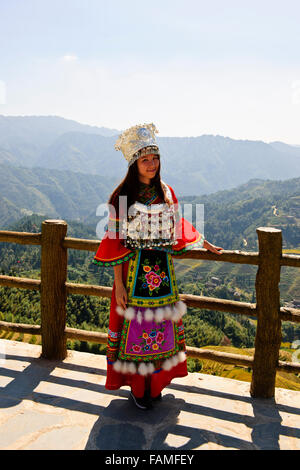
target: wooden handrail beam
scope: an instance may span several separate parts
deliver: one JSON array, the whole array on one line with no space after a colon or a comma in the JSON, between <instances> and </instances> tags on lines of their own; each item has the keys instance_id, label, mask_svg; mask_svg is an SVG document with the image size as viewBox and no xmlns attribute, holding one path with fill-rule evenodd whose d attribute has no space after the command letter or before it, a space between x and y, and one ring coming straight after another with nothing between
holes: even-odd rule
<instances>
[{"instance_id":1,"label":"wooden handrail beam","mask_svg":"<svg viewBox=\"0 0 300 470\"><path fill-rule=\"evenodd\" d=\"M293 322L300 323L300 309L297 309L285 307L281 307L280 310L279 316L281 321L289 321Z\"/></svg>"},{"instance_id":2,"label":"wooden handrail beam","mask_svg":"<svg viewBox=\"0 0 300 470\"><path fill-rule=\"evenodd\" d=\"M112 289L111 287L92 285L85 284L81 284L66 282L66 286L67 294L93 295L98 297L102 297L111 298L112 293Z\"/></svg>"},{"instance_id":3,"label":"wooden handrail beam","mask_svg":"<svg viewBox=\"0 0 300 470\"><path fill-rule=\"evenodd\" d=\"M282 254L281 260L280 263L283 266L287 266L296 267L300 268L300 256L296 255Z\"/></svg>"},{"instance_id":4,"label":"wooden handrail beam","mask_svg":"<svg viewBox=\"0 0 300 470\"><path fill-rule=\"evenodd\" d=\"M3 286L14 288L28 289L33 290L40 290L41 282L40 280L28 278L15 277L13 276L0 275L0 285Z\"/></svg>"},{"instance_id":5,"label":"wooden handrail beam","mask_svg":"<svg viewBox=\"0 0 300 470\"><path fill-rule=\"evenodd\" d=\"M4 242L21 244L24 245L41 245L41 233L20 232L10 231L2 231L4 230L0 231L0 242Z\"/></svg>"},{"instance_id":6,"label":"wooden handrail beam","mask_svg":"<svg viewBox=\"0 0 300 470\"><path fill-rule=\"evenodd\" d=\"M40 335L41 333L41 329L40 325L35 325L19 323L8 322L4 321L0 321L0 330L15 332L20 333L36 335Z\"/></svg>"},{"instance_id":7,"label":"wooden handrail beam","mask_svg":"<svg viewBox=\"0 0 300 470\"><path fill-rule=\"evenodd\" d=\"M238 314L242 314L250 316L256 316L256 304L252 303L243 302L226 299L213 298L204 296L199 296L191 294L179 294L180 299L184 301L187 306L203 309L222 311Z\"/></svg>"},{"instance_id":8,"label":"wooden handrail beam","mask_svg":"<svg viewBox=\"0 0 300 470\"><path fill-rule=\"evenodd\" d=\"M71 237L65 237L64 241L63 242L63 247L66 248L79 250L83 250L87 251L96 252L98 248L101 241L101 240L80 239Z\"/></svg>"}]
</instances>

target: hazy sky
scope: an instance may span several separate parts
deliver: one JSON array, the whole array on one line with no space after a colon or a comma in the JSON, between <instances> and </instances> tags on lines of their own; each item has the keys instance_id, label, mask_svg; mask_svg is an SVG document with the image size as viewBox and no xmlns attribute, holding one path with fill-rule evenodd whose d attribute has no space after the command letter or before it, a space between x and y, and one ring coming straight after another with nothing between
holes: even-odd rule
<instances>
[{"instance_id":1,"label":"hazy sky","mask_svg":"<svg viewBox=\"0 0 300 470\"><path fill-rule=\"evenodd\" d=\"M266 142L278 140L292 144L300 144L300 36L299 32L300 0L150 0L0 0L0 115L57 115L87 124L119 129L124 129L138 123L155 122L161 136L195 136L205 134L222 135L237 139L262 140Z\"/></svg>"}]
</instances>

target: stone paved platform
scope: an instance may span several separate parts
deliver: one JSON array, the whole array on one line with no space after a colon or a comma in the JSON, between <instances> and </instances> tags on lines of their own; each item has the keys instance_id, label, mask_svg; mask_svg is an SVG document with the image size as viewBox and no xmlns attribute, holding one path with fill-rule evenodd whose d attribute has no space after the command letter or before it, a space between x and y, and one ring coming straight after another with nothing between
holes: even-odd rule
<instances>
[{"instance_id":1,"label":"stone paved platform","mask_svg":"<svg viewBox=\"0 0 300 470\"><path fill-rule=\"evenodd\" d=\"M107 391L105 387L106 361L104 356L72 351L64 361L51 361L40 359L41 347L8 340L0 340L0 416L0 449L38 449L46 450L75 449L131 450L146 449L154 450L267 449L281 449L300 450L300 392L276 388L275 399L252 399L249 393L249 383L197 373L190 374L184 378L174 380L163 392L163 399L151 410L138 410L128 398L129 388L125 387L117 391Z\"/></svg>"}]
</instances>

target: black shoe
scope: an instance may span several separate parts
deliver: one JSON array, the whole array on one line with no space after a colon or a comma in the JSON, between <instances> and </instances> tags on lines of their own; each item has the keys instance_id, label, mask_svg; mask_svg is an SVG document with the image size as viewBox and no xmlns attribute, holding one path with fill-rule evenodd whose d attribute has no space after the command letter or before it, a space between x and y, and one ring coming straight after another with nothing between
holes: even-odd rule
<instances>
[{"instance_id":1,"label":"black shoe","mask_svg":"<svg viewBox=\"0 0 300 470\"><path fill-rule=\"evenodd\" d=\"M162 395L160 392L159 395L155 397L151 397L150 392L150 390L146 389L145 391L144 398L150 399L149 400L154 402L159 401L162 399Z\"/></svg>"},{"instance_id":2,"label":"black shoe","mask_svg":"<svg viewBox=\"0 0 300 470\"><path fill-rule=\"evenodd\" d=\"M137 407L144 410L149 409L152 407L151 402L148 398L149 397L145 397L145 396L141 398L135 397L133 393L131 392L130 391L130 396L131 396L134 402Z\"/></svg>"},{"instance_id":3,"label":"black shoe","mask_svg":"<svg viewBox=\"0 0 300 470\"><path fill-rule=\"evenodd\" d=\"M158 396L154 397L152 397L152 401L160 401L162 399L162 395L161 392Z\"/></svg>"}]
</instances>

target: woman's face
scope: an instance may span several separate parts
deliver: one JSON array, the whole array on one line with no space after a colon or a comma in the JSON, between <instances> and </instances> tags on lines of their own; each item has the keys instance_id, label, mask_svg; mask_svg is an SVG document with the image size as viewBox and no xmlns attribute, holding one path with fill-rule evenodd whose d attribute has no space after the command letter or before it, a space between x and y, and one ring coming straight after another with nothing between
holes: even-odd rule
<instances>
[{"instance_id":1,"label":"woman's face","mask_svg":"<svg viewBox=\"0 0 300 470\"><path fill-rule=\"evenodd\" d=\"M140 157L137 161L137 165L139 176L140 181L145 182L143 183L149 184L151 179L155 176L160 164L159 157L158 155L154 154L150 154L145 156Z\"/></svg>"}]
</instances>

